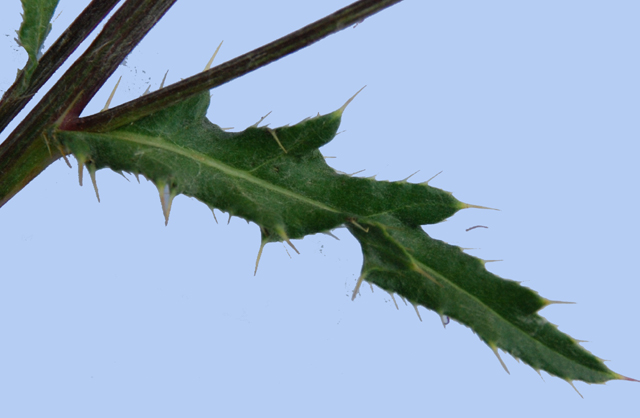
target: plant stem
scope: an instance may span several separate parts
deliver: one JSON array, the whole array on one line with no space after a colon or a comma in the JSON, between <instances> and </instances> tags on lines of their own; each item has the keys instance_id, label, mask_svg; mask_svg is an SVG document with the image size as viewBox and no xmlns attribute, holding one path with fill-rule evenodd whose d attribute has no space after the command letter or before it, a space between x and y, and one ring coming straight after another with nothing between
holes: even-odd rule
<instances>
[{"instance_id":1,"label":"plant stem","mask_svg":"<svg viewBox=\"0 0 640 418\"><path fill-rule=\"evenodd\" d=\"M12 86L5 93L0 104L0 130L1 132L24 107L41 87L46 83L51 76L110 12L120 0L93 0L46 52L41 58L31 78L28 82L24 79L24 72L21 71Z\"/></svg>"},{"instance_id":2,"label":"plant stem","mask_svg":"<svg viewBox=\"0 0 640 418\"><path fill-rule=\"evenodd\" d=\"M43 154L46 147L43 134L50 128L64 125L66 121L76 119L89 101L123 60L171 6L177 0L127 0L109 20L100 34L84 53L61 78L22 122L0 146L0 207L50 164L62 155L55 147L51 147L51 153Z\"/></svg>"},{"instance_id":3,"label":"plant stem","mask_svg":"<svg viewBox=\"0 0 640 418\"><path fill-rule=\"evenodd\" d=\"M202 91L214 88L255 70L314 43L329 35L355 24L376 13L402 0L361 0L277 40L213 68L152 93L106 111L73 121L64 126L65 129L76 130L107 131L132 122L140 118L177 103Z\"/></svg>"}]
</instances>

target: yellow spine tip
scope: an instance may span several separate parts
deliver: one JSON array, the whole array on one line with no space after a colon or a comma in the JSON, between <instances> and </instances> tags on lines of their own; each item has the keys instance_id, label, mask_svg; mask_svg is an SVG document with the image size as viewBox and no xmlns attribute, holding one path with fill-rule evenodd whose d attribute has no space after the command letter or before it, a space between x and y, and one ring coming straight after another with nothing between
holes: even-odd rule
<instances>
[{"instance_id":1,"label":"yellow spine tip","mask_svg":"<svg viewBox=\"0 0 640 418\"><path fill-rule=\"evenodd\" d=\"M100 111L103 112L109 109L110 104L113 98L121 80L122 76L120 76L117 82L108 99L104 107L104 108Z\"/></svg>"},{"instance_id":2,"label":"yellow spine tip","mask_svg":"<svg viewBox=\"0 0 640 418\"><path fill-rule=\"evenodd\" d=\"M205 71L209 70L217 54L218 53L223 42L222 40L220 43L213 54L211 58L205 67L204 70Z\"/></svg>"},{"instance_id":3,"label":"yellow spine tip","mask_svg":"<svg viewBox=\"0 0 640 418\"><path fill-rule=\"evenodd\" d=\"M489 345L493 352L495 354L499 361L502 366L506 372L510 375L510 373L506 365L501 358L501 357L496 346L494 345Z\"/></svg>"},{"instance_id":4,"label":"yellow spine tip","mask_svg":"<svg viewBox=\"0 0 640 418\"><path fill-rule=\"evenodd\" d=\"M579 392L575 386L572 381L568 380L566 380L572 387L580 397L584 399L583 395Z\"/></svg>"},{"instance_id":5,"label":"yellow spine tip","mask_svg":"<svg viewBox=\"0 0 640 418\"><path fill-rule=\"evenodd\" d=\"M366 86L365 84L358 92L357 92L350 98L349 98L343 106L337 110L337 114L338 112L341 116L342 114L346 108L353 100Z\"/></svg>"}]
</instances>

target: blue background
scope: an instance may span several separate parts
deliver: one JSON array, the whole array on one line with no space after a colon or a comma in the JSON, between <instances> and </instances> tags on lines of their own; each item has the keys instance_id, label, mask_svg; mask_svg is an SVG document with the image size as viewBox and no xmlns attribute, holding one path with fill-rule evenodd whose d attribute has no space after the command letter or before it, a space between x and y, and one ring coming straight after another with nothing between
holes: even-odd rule
<instances>
[{"instance_id":1,"label":"blue background","mask_svg":"<svg viewBox=\"0 0 640 418\"><path fill-rule=\"evenodd\" d=\"M354 303L349 299L363 262L358 243L342 228L335 232L340 242L320 234L295 242L301 256L273 243L265 248L257 277L252 276L260 236L258 227L217 211L218 225L205 205L181 195L175 199L169 224L165 227L156 187L142 179L142 185L105 170L97 173L102 203L98 204L91 186L78 187L77 172L58 160L0 210L0 416L128 417L141 416L411 416L490 414L494 416L602 416L637 412L640 384L616 381L603 385L575 384L586 399L581 399L566 382L543 373L544 381L529 367L503 354L512 375L506 374L492 352L470 330L454 321L444 330L437 314L423 310L421 323L412 308L401 304L398 312L387 293L365 287ZM635 1L431 2L408 0L295 54L213 91L209 118L221 126L242 130L272 110L265 122L274 127L335 110L366 83L367 87L345 111L341 134L322 150L336 170L399 180L420 169L411 181L422 182L443 170L430 184L448 190L464 202L497 208L501 211L464 210L445 222L425 229L432 236L466 248L478 258L504 260L487 266L501 277L522 281L545 297L578 303L547 307L542 314L597 355L612 360L607 364L616 372L639 379L638 326L638 148L640 3ZM116 72L85 113L100 111L119 76L123 76L112 106L137 97L149 86L156 90L166 70L168 84L201 71L220 41L224 40L216 64L271 41L347 5L349 1L255 1L209 2L180 0ZM0 92L7 89L27 58L12 38L21 21L19 1L4 2L0 22ZM61 0L48 46L89 2ZM489 226L466 232L473 225Z\"/></svg>"}]
</instances>

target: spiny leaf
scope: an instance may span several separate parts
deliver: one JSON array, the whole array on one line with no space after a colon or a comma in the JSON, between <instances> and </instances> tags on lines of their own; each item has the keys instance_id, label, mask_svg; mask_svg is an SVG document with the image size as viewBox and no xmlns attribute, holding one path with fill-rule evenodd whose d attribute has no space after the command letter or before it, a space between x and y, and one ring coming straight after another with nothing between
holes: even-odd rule
<instances>
[{"instance_id":1,"label":"spiny leaf","mask_svg":"<svg viewBox=\"0 0 640 418\"><path fill-rule=\"evenodd\" d=\"M36 67L41 54L41 50L45 40L50 31L51 27L50 22L59 0L21 0L23 7L23 21L20 28L17 32L19 42L24 48L28 54L28 62L22 71L25 73L24 78L25 85L28 85L32 74Z\"/></svg>"},{"instance_id":2,"label":"spiny leaf","mask_svg":"<svg viewBox=\"0 0 640 418\"><path fill-rule=\"evenodd\" d=\"M536 313L550 302L516 282L502 279L488 272L482 261L466 254L460 249L432 239L422 230L421 225L440 222L468 205L459 202L450 193L422 184L377 181L340 174L328 166L318 149L335 137L344 107L333 113L308 119L293 126L274 129L251 127L240 133L225 132L205 118L210 94L203 93L180 104L139 120L131 125L103 133L59 131L54 133L55 140L88 168L94 179L95 170L107 167L115 171L142 174L158 186L164 215L167 222L173 197L179 194L195 197L212 208L217 208L258 224L262 234L262 247L269 242L291 240L345 225L361 244L365 256L361 278L436 312L444 318L450 317L472 328L495 352L500 348L523 360L537 370L544 370L568 381L581 380L592 383L625 378L608 369L601 361Z\"/></svg>"},{"instance_id":3,"label":"spiny leaf","mask_svg":"<svg viewBox=\"0 0 640 418\"><path fill-rule=\"evenodd\" d=\"M240 133L225 132L205 118L210 97L205 93L125 127L107 133L59 132L54 135L76 156L80 163L96 169L108 167L114 170L142 174L158 186L163 200L165 191L172 196L183 194L194 197L212 207L254 222L260 226L265 242L301 238L307 235L329 230L361 217L391 212L401 219L415 225L440 222L464 206L448 193L428 186L401 182L381 182L339 174L327 165L318 148L334 138L340 122L341 111L308 119L294 126L275 129L251 127Z\"/></svg>"},{"instance_id":4,"label":"spiny leaf","mask_svg":"<svg viewBox=\"0 0 640 418\"><path fill-rule=\"evenodd\" d=\"M536 370L543 370L566 380L580 380L591 383L599 383L614 379L625 379L608 369L602 361L580 346L577 341L563 333L536 312L552 303L517 282L503 279L487 271L482 261L465 253L459 248L431 238L419 227L411 227L388 215L359 221L369 232L348 225L349 229L361 244L364 256L361 278L376 285L389 292L394 292L406 298L413 304L421 305L442 315L450 317L471 328L493 350L500 348L525 362Z\"/></svg>"}]
</instances>

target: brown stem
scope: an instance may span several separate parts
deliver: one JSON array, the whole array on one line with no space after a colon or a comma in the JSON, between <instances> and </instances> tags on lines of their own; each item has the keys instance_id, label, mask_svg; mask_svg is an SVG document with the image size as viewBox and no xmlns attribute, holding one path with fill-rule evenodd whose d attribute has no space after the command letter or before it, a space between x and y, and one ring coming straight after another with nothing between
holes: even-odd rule
<instances>
[{"instance_id":1,"label":"brown stem","mask_svg":"<svg viewBox=\"0 0 640 418\"><path fill-rule=\"evenodd\" d=\"M44 133L56 126L64 127L66 121L75 120L89 101L123 60L171 6L177 0L127 0L106 24L104 29L86 51L72 66L0 146L0 207L6 202L61 154L52 146L52 154L44 154Z\"/></svg>"},{"instance_id":2,"label":"brown stem","mask_svg":"<svg viewBox=\"0 0 640 418\"><path fill-rule=\"evenodd\" d=\"M16 80L10 88L6 91L0 104L0 131L2 131L30 100L33 96L47 81L51 76L110 12L120 0L93 0L46 52L41 58L29 81L25 80L25 72L20 72Z\"/></svg>"},{"instance_id":3,"label":"brown stem","mask_svg":"<svg viewBox=\"0 0 640 418\"><path fill-rule=\"evenodd\" d=\"M175 104L202 91L214 88L266 65L316 42L329 35L355 24L376 13L402 0L361 0L277 40L211 69L149 94L109 110L73 121L66 125L65 129L80 130L105 131L119 127L162 109Z\"/></svg>"}]
</instances>

